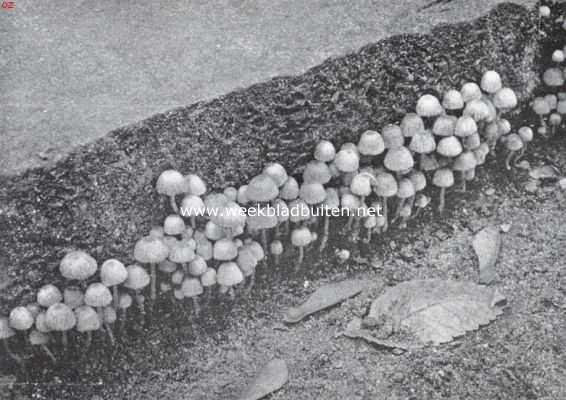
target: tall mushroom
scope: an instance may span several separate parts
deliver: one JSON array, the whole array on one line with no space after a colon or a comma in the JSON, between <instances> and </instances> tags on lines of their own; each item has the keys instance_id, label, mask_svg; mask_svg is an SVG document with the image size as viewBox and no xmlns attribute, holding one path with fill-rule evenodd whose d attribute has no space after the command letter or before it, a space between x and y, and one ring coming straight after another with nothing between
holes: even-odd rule
<instances>
[{"instance_id":1,"label":"tall mushroom","mask_svg":"<svg viewBox=\"0 0 566 400\"><path fill-rule=\"evenodd\" d=\"M128 276L126 280L123 284L123 286L134 291L136 296L135 298L139 308L143 326L145 319L145 310L143 298L141 291L150 283L151 279L144 268L136 264L131 265L127 266Z\"/></svg>"},{"instance_id":2,"label":"tall mushroom","mask_svg":"<svg viewBox=\"0 0 566 400\"><path fill-rule=\"evenodd\" d=\"M34 329L30 332L28 337L29 343L33 346L39 346L43 351L51 360L54 364L57 362L56 358L47 345L48 345L49 341L49 337L47 334Z\"/></svg>"},{"instance_id":3,"label":"tall mushroom","mask_svg":"<svg viewBox=\"0 0 566 400\"><path fill-rule=\"evenodd\" d=\"M333 144L326 140L321 140L316 146L314 152L314 157L316 160L328 163L332 162L334 159L336 154L336 150Z\"/></svg>"},{"instance_id":4,"label":"tall mushroom","mask_svg":"<svg viewBox=\"0 0 566 400\"><path fill-rule=\"evenodd\" d=\"M383 211L383 215L385 219L385 223L382 229L383 232L387 231L388 227L388 206L387 202L388 198L393 196L397 193L398 187L396 179L392 175L388 173L380 173L376 175L376 181L374 189L375 194L380 197L382 203Z\"/></svg>"},{"instance_id":5,"label":"tall mushroom","mask_svg":"<svg viewBox=\"0 0 566 400\"><path fill-rule=\"evenodd\" d=\"M59 269L62 276L66 278L66 279L78 281L84 287L84 281L96 273L98 265L95 259L83 251L77 250L68 252L63 258L60 263Z\"/></svg>"},{"instance_id":6,"label":"tall mushroom","mask_svg":"<svg viewBox=\"0 0 566 400\"><path fill-rule=\"evenodd\" d=\"M61 339L64 351L67 351L68 343L67 332L74 327L76 323L76 319L72 309L63 303L56 303L49 307L46 312L46 322L51 330L61 332Z\"/></svg>"},{"instance_id":7,"label":"tall mushroom","mask_svg":"<svg viewBox=\"0 0 566 400\"><path fill-rule=\"evenodd\" d=\"M270 247L270 252L274 257L274 264L277 265L279 264L279 259L284 250L282 242L279 240L275 240L271 242Z\"/></svg>"},{"instance_id":8,"label":"tall mushroom","mask_svg":"<svg viewBox=\"0 0 566 400\"><path fill-rule=\"evenodd\" d=\"M519 135L515 134L511 134L507 136L506 135L504 143L508 153L505 160L505 166L508 171L511 167L511 163L513 158L517 153L519 151L523 148L523 143Z\"/></svg>"},{"instance_id":9,"label":"tall mushroom","mask_svg":"<svg viewBox=\"0 0 566 400\"><path fill-rule=\"evenodd\" d=\"M198 278L191 278L187 277L182 281L181 289L185 298L191 298L193 305L195 315L200 315L200 305L198 300L198 296L200 296L204 292L202 284Z\"/></svg>"},{"instance_id":10,"label":"tall mushroom","mask_svg":"<svg viewBox=\"0 0 566 400\"><path fill-rule=\"evenodd\" d=\"M128 273L124 264L116 259L109 259L104 262L101 267L100 274L100 278L103 285L109 288L112 288L113 300L114 307L117 308L119 299L118 298L118 286L124 282L127 279Z\"/></svg>"},{"instance_id":11,"label":"tall mushroom","mask_svg":"<svg viewBox=\"0 0 566 400\"><path fill-rule=\"evenodd\" d=\"M247 290L251 290L255 284L255 271L258 261L257 257L249 245L245 245L238 249L238 255L236 261L245 279L245 278L250 277L250 282Z\"/></svg>"},{"instance_id":12,"label":"tall mushroom","mask_svg":"<svg viewBox=\"0 0 566 400\"><path fill-rule=\"evenodd\" d=\"M0 338L2 341L5 352L25 371L25 363L23 359L11 350L8 340L16 334L14 330L10 326L9 319L6 317L0 317Z\"/></svg>"},{"instance_id":13,"label":"tall mushroom","mask_svg":"<svg viewBox=\"0 0 566 400\"><path fill-rule=\"evenodd\" d=\"M206 208L204 203L200 196L193 195L189 194L184 197L181 204L181 216L190 218L192 228L196 230L197 224L197 217L206 217Z\"/></svg>"},{"instance_id":14,"label":"tall mushroom","mask_svg":"<svg viewBox=\"0 0 566 400\"><path fill-rule=\"evenodd\" d=\"M216 270L212 268L209 267L200 277L201 283L205 292L205 294L206 298L210 298L212 290L210 289L217 283L216 274Z\"/></svg>"},{"instance_id":15,"label":"tall mushroom","mask_svg":"<svg viewBox=\"0 0 566 400\"><path fill-rule=\"evenodd\" d=\"M152 301L151 308L157 297L157 276L156 265L167 258L169 254L169 248L160 238L145 236L136 242L133 253L135 260L143 264L149 264L150 268L151 284L150 297Z\"/></svg>"},{"instance_id":16,"label":"tall mushroom","mask_svg":"<svg viewBox=\"0 0 566 400\"><path fill-rule=\"evenodd\" d=\"M220 286L220 293L228 293L232 301L235 297L235 293L233 287L238 284L242 282L244 278L242 273L238 266L235 262L224 262L219 266L216 277L217 282Z\"/></svg>"},{"instance_id":17,"label":"tall mushroom","mask_svg":"<svg viewBox=\"0 0 566 400\"><path fill-rule=\"evenodd\" d=\"M454 178L453 174L451 170L447 168L442 168L435 171L433 178L433 185L440 188L439 199L439 203L438 210L441 215L444 211L445 203L445 196L446 188L453 186L454 182Z\"/></svg>"},{"instance_id":18,"label":"tall mushroom","mask_svg":"<svg viewBox=\"0 0 566 400\"><path fill-rule=\"evenodd\" d=\"M92 341L92 332L97 331L101 328L103 321L100 317L96 310L92 306L84 305L79 307L74 310L76 321L76 328L79 333L85 333L87 337L84 347L86 351L90 348Z\"/></svg>"},{"instance_id":19,"label":"tall mushroom","mask_svg":"<svg viewBox=\"0 0 566 400\"><path fill-rule=\"evenodd\" d=\"M455 171L459 171L461 175L461 189L464 193L466 190L466 183L467 179L465 178L466 172L471 170L475 170L477 165L477 161L474 155L471 151L465 151L459 155L454 161L452 168Z\"/></svg>"},{"instance_id":20,"label":"tall mushroom","mask_svg":"<svg viewBox=\"0 0 566 400\"><path fill-rule=\"evenodd\" d=\"M297 262L295 266L295 271L298 271L301 267L304 257L304 247L310 243L312 238L310 230L306 227L300 227L293 230L291 236L291 241L293 245L299 248L299 254Z\"/></svg>"},{"instance_id":21,"label":"tall mushroom","mask_svg":"<svg viewBox=\"0 0 566 400\"><path fill-rule=\"evenodd\" d=\"M108 306L112 303L112 295L108 288L100 282L90 284L85 293L85 304L92 307L96 309L100 320L104 322L104 308ZM114 337L111 328L106 324L104 324L105 329L106 329L112 345L114 344Z\"/></svg>"},{"instance_id":22,"label":"tall mushroom","mask_svg":"<svg viewBox=\"0 0 566 400\"><path fill-rule=\"evenodd\" d=\"M324 214L324 218L321 241L319 249L320 251L324 250L327 244L329 235L330 220L330 216L331 210L339 208L340 204L340 200L338 192L335 188L326 188L326 197L323 203Z\"/></svg>"},{"instance_id":23,"label":"tall mushroom","mask_svg":"<svg viewBox=\"0 0 566 400\"><path fill-rule=\"evenodd\" d=\"M156 189L157 193L167 196L171 207L174 212L178 214L179 210L175 198L178 195L189 192L188 185L186 180L180 172L170 169L162 172L158 178L156 184Z\"/></svg>"}]
</instances>

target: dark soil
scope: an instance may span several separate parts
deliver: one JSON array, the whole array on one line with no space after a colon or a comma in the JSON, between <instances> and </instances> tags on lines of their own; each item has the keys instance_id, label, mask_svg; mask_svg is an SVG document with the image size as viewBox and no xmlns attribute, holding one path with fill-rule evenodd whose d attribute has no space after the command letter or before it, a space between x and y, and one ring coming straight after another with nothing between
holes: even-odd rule
<instances>
[{"instance_id":1,"label":"dark soil","mask_svg":"<svg viewBox=\"0 0 566 400\"><path fill-rule=\"evenodd\" d=\"M279 268L271 266L259 276L259 285L247 299L242 293L235 303L216 302L197 320L184 308L163 303L150 327L130 326L129 333L112 352L101 335L89 354L81 354L82 338L74 337L74 349L54 368L38 357L27 379L6 360L2 371L18 375L19 383L6 396L42 398L231 399L268 359L279 356L288 362L291 380L272 399L566 399L564 343L566 339L566 273L562 266L566 251L566 195L550 181L532 195L522 190L528 174L518 169L508 172L493 158L481 171L466 195L452 192L448 198L449 214L441 219L429 212L403 230L395 229L371 248L357 248L338 235L324 256L311 249L301 275L290 276L293 254L287 254ZM138 125L122 128L48 169L35 170L14 178L0 178L0 260L3 266L2 313L16 302L26 302L35 287L54 277L60 256L70 247L84 248L100 260L112 256L127 259L135 240L165 216L164 203L152 192L155 178L167 166L201 174L214 189L244 182L270 160L281 162L291 171L298 172L318 139L327 137L338 143L355 138L360 131L398 120L423 92L440 92L467 79L477 80L485 69L497 69L524 101L537 90L538 56L550 50L539 47L538 24L533 13L514 5L503 5L475 23L440 27L429 36L402 35L366 47L354 54L327 62L299 77L279 78L221 98L152 117ZM511 223L511 230L505 235L495 283L508 298L509 310L495 322L448 345L398 355L357 341L336 336L352 316L363 314L370 299L384 286L411 279L433 277L477 280L477 265L470 245L472 234L488 224ZM321 283L357 276L375 282L372 291L295 326L281 325L281 310L297 303ZM566 172L564 139L534 144L528 159L533 165L550 161ZM344 264L337 264L333 250L349 246L355 256ZM495 188L494 195L486 195L486 188Z\"/></svg>"}]
</instances>

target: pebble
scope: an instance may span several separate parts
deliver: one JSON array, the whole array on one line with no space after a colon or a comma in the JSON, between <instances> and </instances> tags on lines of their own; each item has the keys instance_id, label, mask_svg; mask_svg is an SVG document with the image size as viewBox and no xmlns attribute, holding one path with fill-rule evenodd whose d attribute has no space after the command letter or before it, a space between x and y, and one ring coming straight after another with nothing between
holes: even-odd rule
<instances>
[{"instance_id":1,"label":"pebble","mask_svg":"<svg viewBox=\"0 0 566 400\"><path fill-rule=\"evenodd\" d=\"M511 227L511 224L507 223L503 224L501 224L500 227L501 232L506 233L508 233Z\"/></svg>"},{"instance_id":2,"label":"pebble","mask_svg":"<svg viewBox=\"0 0 566 400\"><path fill-rule=\"evenodd\" d=\"M489 196L491 196L495 194L495 189L493 188L488 188L487 190L486 188L485 194Z\"/></svg>"}]
</instances>

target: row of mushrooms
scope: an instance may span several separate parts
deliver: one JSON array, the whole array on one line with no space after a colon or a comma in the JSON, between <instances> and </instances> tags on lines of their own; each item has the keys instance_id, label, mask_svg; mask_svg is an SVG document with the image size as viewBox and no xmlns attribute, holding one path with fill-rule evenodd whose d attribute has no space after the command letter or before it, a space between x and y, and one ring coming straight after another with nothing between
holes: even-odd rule
<instances>
[{"instance_id":1,"label":"row of mushrooms","mask_svg":"<svg viewBox=\"0 0 566 400\"><path fill-rule=\"evenodd\" d=\"M332 223L338 224L355 241L365 232L363 240L369 243L393 224L404 226L430 204L432 188L438 188L438 212L444 212L447 192L458 180L462 191L499 142L507 152L507 166L522 153L534 134L528 126L515 131L502 115L517 106L517 99L512 89L503 86L500 75L494 71L486 71L479 84L467 81L459 90L448 90L440 99L427 93L418 99L415 111L404 116L399 124L390 124L378 130L368 130L362 133L357 143L344 143L338 148L330 141L322 140L315 147L312 160L305 165L300 177L290 176L282 165L274 163L265 166L262 172L240 187L227 187L222 191L210 192L205 182L196 174L184 175L175 170L164 170L156 181L156 191L167 199L170 214L165 217L162 226L155 227L135 243L132 256L134 263L127 265L116 259L105 260L101 265L86 252L79 250L68 252L60 262L60 273L67 283L63 289L49 283L38 290L35 303L14 308L7 317L0 317L0 336L8 353L22 365L23 360L8 347L8 340L19 332L30 345L38 345L50 357L55 357L47 346L54 334L59 333L63 349L67 347L67 334L72 330L84 335L85 345L90 346L93 332L102 331L114 344L114 324L126 322L129 309L135 304L142 320L147 308L151 311L160 296L177 303L187 298L191 303L194 313L199 314L201 298L219 294L233 299L239 286L249 290L254 286L256 268L271 256L277 265L287 242L298 249L295 270L301 268L306 249L316 244L321 253L327 248ZM347 210L347 220L331 221L331 210ZM271 207L275 213L261 213ZM380 212L372 214L367 211L371 208Z\"/></svg>"}]
</instances>

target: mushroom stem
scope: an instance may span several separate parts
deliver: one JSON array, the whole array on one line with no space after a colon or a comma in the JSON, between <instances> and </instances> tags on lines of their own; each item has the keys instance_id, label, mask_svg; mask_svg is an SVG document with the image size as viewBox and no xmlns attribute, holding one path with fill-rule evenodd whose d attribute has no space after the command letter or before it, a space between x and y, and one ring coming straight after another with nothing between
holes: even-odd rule
<instances>
[{"instance_id":1,"label":"mushroom stem","mask_svg":"<svg viewBox=\"0 0 566 400\"><path fill-rule=\"evenodd\" d=\"M461 190L462 192L466 192L466 182L465 171L461 171Z\"/></svg>"},{"instance_id":2,"label":"mushroom stem","mask_svg":"<svg viewBox=\"0 0 566 400\"><path fill-rule=\"evenodd\" d=\"M279 254L274 254L274 264L277 265L279 264L280 258Z\"/></svg>"},{"instance_id":3,"label":"mushroom stem","mask_svg":"<svg viewBox=\"0 0 566 400\"><path fill-rule=\"evenodd\" d=\"M368 228L367 231L367 235L366 242L369 243L370 243L372 238L372 234L373 228Z\"/></svg>"},{"instance_id":4,"label":"mushroom stem","mask_svg":"<svg viewBox=\"0 0 566 400\"><path fill-rule=\"evenodd\" d=\"M153 308L156 298L157 288L156 290L157 284L157 279L156 264L151 262L150 266L151 278L151 286L150 297L152 301L150 307Z\"/></svg>"},{"instance_id":5,"label":"mushroom stem","mask_svg":"<svg viewBox=\"0 0 566 400\"><path fill-rule=\"evenodd\" d=\"M67 331L65 330L64 329L61 333L61 340L63 348L63 352L66 352L68 347L68 342Z\"/></svg>"},{"instance_id":6,"label":"mushroom stem","mask_svg":"<svg viewBox=\"0 0 566 400\"><path fill-rule=\"evenodd\" d=\"M387 197L383 196L380 198L382 199L383 207L384 224L382 228L382 232L386 232L388 228L388 212Z\"/></svg>"},{"instance_id":7,"label":"mushroom stem","mask_svg":"<svg viewBox=\"0 0 566 400\"><path fill-rule=\"evenodd\" d=\"M323 235L321 239L320 249L321 253L325 248L327 244L328 240L329 232L329 227L330 219L328 213L325 213L324 220L323 231Z\"/></svg>"},{"instance_id":8,"label":"mushroom stem","mask_svg":"<svg viewBox=\"0 0 566 400\"><path fill-rule=\"evenodd\" d=\"M348 219L348 221L346 227L346 232L351 230L353 225L354 219L354 214L352 213L350 213Z\"/></svg>"},{"instance_id":9,"label":"mushroom stem","mask_svg":"<svg viewBox=\"0 0 566 400\"><path fill-rule=\"evenodd\" d=\"M115 310L118 310L119 306L119 300L118 285L116 285L112 287L113 297L113 305Z\"/></svg>"},{"instance_id":10,"label":"mushroom stem","mask_svg":"<svg viewBox=\"0 0 566 400\"><path fill-rule=\"evenodd\" d=\"M511 169L510 162L511 164L511 160L515 152L513 151L509 151L506 157L505 162L505 166L507 170L509 170Z\"/></svg>"},{"instance_id":11,"label":"mushroom stem","mask_svg":"<svg viewBox=\"0 0 566 400\"><path fill-rule=\"evenodd\" d=\"M193 305L195 315L197 315L197 317L200 313L200 308L199 301L197 296L196 296L191 297L191 298Z\"/></svg>"},{"instance_id":12,"label":"mushroom stem","mask_svg":"<svg viewBox=\"0 0 566 400\"><path fill-rule=\"evenodd\" d=\"M104 323L104 327L109 338L111 346L114 347L115 345L115 339L112 328L109 323Z\"/></svg>"},{"instance_id":13,"label":"mushroom stem","mask_svg":"<svg viewBox=\"0 0 566 400\"><path fill-rule=\"evenodd\" d=\"M422 207L416 207L416 209L414 213L412 214L411 218L413 218L413 219L419 216L422 209Z\"/></svg>"},{"instance_id":14,"label":"mushroom stem","mask_svg":"<svg viewBox=\"0 0 566 400\"><path fill-rule=\"evenodd\" d=\"M24 371L26 371L26 367L25 364L24 359L19 356L13 352L10 348L8 341L6 338L2 339L2 340L5 351L22 369Z\"/></svg>"},{"instance_id":15,"label":"mushroom stem","mask_svg":"<svg viewBox=\"0 0 566 400\"><path fill-rule=\"evenodd\" d=\"M41 348L51 360L54 364L58 361L57 360L53 353L50 350L46 344L41 344Z\"/></svg>"},{"instance_id":16,"label":"mushroom stem","mask_svg":"<svg viewBox=\"0 0 566 400\"><path fill-rule=\"evenodd\" d=\"M360 218L359 216L355 216L354 218L354 222L352 230L352 241L357 241L359 237L360 227Z\"/></svg>"},{"instance_id":17,"label":"mushroom stem","mask_svg":"<svg viewBox=\"0 0 566 400\"><path fill-rule=\"evenodd\" d=\"M170 201L170 205L174 212L176 213L180 212L179 211L178 207L176 203L175 196L169 196Z\"/></svg>"},{"instance_id":18,"label":"mushroom stem","mask_svg":"<svg viewBox=\"0 0 566 400\"><path fill-rule=\"evenodd\" d=\"M140 291L136 291L136 301L138 304L140 314L141 324L143 327L145 324L145 314L146 314L145 310L144 303L141 299L143 298L139 292Z\"/></svg>"},{"instance_id":19,"label":"mushroom stem","mask_svg":"<svg viewBox=\"0 0 566 400\"><path fill-rule=\"evenodd\" d=\"M288 218L285 222L284 231L284 235L287 236L289 235L290 231L290 221Z\"/></svg>"},{"instance_id":20,"label":"mushroom stem","mask_svg":"<svg viewBox=\"0 0 566 400\"><path fill-rule=\"evenodd\" d=\"M265 252L268 253L269 251L267 234L267 230L262 228L261 233L262 246Z\"/></svg>"},{"instance_id":21,"label":"mushroom stem","mask_svg":"<svg viewBox=\"0 0 566 400\"><path fill-rule=\"evenodd\" d=\"M127 318L127 308L124 308L121 314L120 313L118 331L119 331L121 335L123 333L125 329L125 325Z\"/></svg>"},{"instance_id":22,"label":"mushroom stem","mask_svg":"<svg viewBox=\"0 0 566 400\"><path fill-rule=\"evenodd\" d=\"M301 246L299 248L299 255L295 269L296 272L300 270L304 257L304 248L305 247Z\"/></svg>"},{"instance_id":23,"label":"mushroom stem","mask_svg":"<svg viewBox=\"0 0 566 400\"><path fill-rule=\"evenodd\" d=\"M274 237L275 239L279 239L280 237L280 226L278 223L274 228Z\"/></svg>"},{"instance_id":24,"label":"mushroom stem","mask_svg":"<svg viewBox=\"0 0 566 400\"><path fill-rule=\"evenodd\" d=\"M228 288L228 293L231 300L234 301L235 299L235 292L233 287L232 286Z\"/></svg>"},{"instance_id":25,"label":"mushroom stem","mask_svg":"<svg viewBox=\"0 0 566 400\"><path fill-rule=\"evenodd\" d=\"M194 229L196 229L196 215L191 215L190 217L191 227Z\"/></svg>"},{"instance_id":26,"label":"mushroom stem","mask_svg":"<svg viewBox=\"0 0 566 400\"><path fill-rule=\"evenodd\" d=\"M524 143L522 148L518 151L516 156L515 158L514 165L516 166L518 165L526 150L528 144Z\"/></svg>"},{"instance_id":27,"label":"mushroom stem","mask_svg":"<svg viewBox=\"0 0 566 400\"><path fill-rule=\"evenodd\" d=\"M85 350L89 350L92 342L92 330L91 332L90 330L86 332L87 336L86 342L85 345Z\"/></svg>"},{"instance_id":28,"label":"mushroom stem","mask_svg":"<svg viewBox=\"0 0 566 400\"><path fill-rule=\"evenodd\" d=\"M445 204L445 190L447 190L443 187L440 188L439 199L439 204L438 208L439 214L442 214L444 210Z\"/></svg>"}]
</instances>

